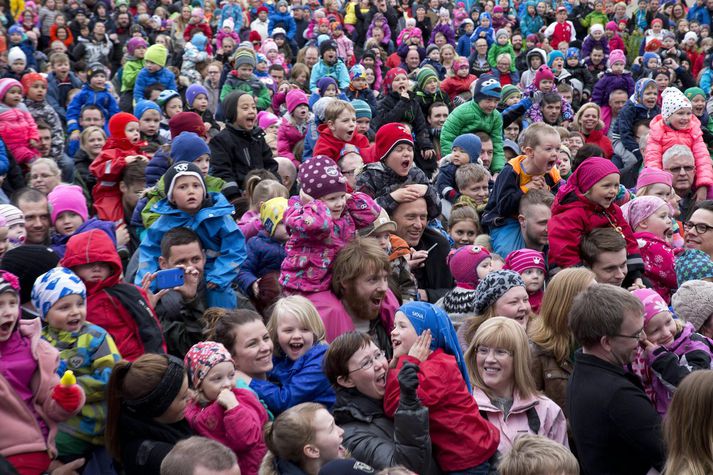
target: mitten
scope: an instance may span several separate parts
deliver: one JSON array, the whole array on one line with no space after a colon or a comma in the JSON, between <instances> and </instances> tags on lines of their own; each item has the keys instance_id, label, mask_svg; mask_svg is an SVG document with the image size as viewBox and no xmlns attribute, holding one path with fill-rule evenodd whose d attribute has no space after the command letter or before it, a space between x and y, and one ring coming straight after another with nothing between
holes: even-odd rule
<instances>
[{"instance_id":1,"label":"mitten","mask_svg":"<svg viewBox=\"0 0 713 475\"><path fill-rule=\"evenodd\" d=\"M53 389L51 397L56 401L61 408L68 412L72 413L78 410L81 406L83 391L76 383L76 379L70 371L67 371L62 378L60 384L56 385Z\"/></svg>"},{"instance_id":2,"label":"mitten","mask_svg":"<svg viewBox=\"0 0 713 475\"><path fill-rule=\"evenodd\" d=\"M417 395L417 390L419 383L418 374L420 370L419 366L409 362L405 362L401 368L398 375L398 379L400 390L400 402L405 406L411 408L419 406L420 402Z\"/></svg>"}]
</instances>

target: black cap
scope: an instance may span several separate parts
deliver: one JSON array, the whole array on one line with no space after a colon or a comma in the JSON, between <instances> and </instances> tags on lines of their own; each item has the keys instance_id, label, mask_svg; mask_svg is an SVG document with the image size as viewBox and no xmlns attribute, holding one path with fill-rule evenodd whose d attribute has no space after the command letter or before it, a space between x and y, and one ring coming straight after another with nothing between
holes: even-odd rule
<instances>
[{"instance_id":1,"label":"black cap","mask_svg":"<svg viewBox=\"0 0 713 475\"><path fill-rule=\"evenodd\" d=\"M17 276L20 284L20 300L22 304L31 301L31 293L36 279L40 276L58 265L60 258L50 247L40 245L25 244L7 251L3 256L0 265L0 269L5 270Z\"/></svg>"},{"instance_id":2,"label":"black cap","mask_svg":"<svg viewBox=\"0 0 713 475\"><path fill-rule=\"evenodd\" d=\"M327 51L331 49L332 50L337 51L337 44L335 40L331 39L322 42L319 47L320 55L321 56L323 56Z\"/></svg>"}]
</instances>

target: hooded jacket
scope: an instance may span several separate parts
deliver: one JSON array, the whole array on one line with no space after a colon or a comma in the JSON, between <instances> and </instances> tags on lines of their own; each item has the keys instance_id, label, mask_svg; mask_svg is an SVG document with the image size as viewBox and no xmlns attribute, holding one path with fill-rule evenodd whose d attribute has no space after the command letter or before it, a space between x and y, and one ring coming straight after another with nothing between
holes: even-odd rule
<instances>
[{"instance_id":1,"label":"hooded jacket","mask_svg":"<svg viewBox=\"0 0 713 475\"><path fill-rule=\"evenodd\" d=\"M468 133L484 132L492 138L494 153L490 169L493 173L500 172L505 165L505 158L503 148L503 138L502 134L503 124L501 113L496 110L489 114L485 114L475 100L471 100L453 110L444 123L441 134L441 155L445 156L451 153L453 141L460 135Z\"/></svg>"},{"instance_id":2,"label":"hooded jacket","mask_svg":"<svg viewBox=\"0 0 713 475\"><path fill-rule=\"evenodd\" d=\"M40 156L39 151L32 147L28 141L34 140L39 144L39 133L35 122L32 116L24 104L20 104L11 108L0 101L0 137L19 164L25 164Z\"/></svg>"},{"instance_id":3,"label":"hooded jacket","mask_svg":"<svg viewBox=\"0 0 713 475\"><path fill-rule=\"evenodd\" d=\"M64 257L67 243L71 237L94 229L99 229L103 231L115 242L115 234L116 232L114 223L100 220L95 218L90 218L81 224L72 235L62 235L58 233L53 233L51 237L51 242L50 246L54 252L58 255L60 259Z\"/></svg>"},{"instance_id":4,"label":"hooded jacket","mask_svg":"<svg viewBox=\"0 0 713 475\"><path fill-rule=\"evenodd\" d=\"M634 95L635 82L630 72L626 71L622 74L617 74L607 71L597 81L594 86L591 99L592 101L600 106L608 106L609 96L611 92L617 89L625 90L630 97L633 93Z\"/></svg>"},{"instance_id":5,"label":"hooded jacket","mask_svg":"<svg viewBox=\"0 0 713 475\"><path fill-rule=\"evenodd\" d=\"M521 74L520 79L520 86L522 90L528 87L533 82L538 68L532 68L531 63L532 56L539 55L541 59L541 65L547 64L547 56L544 50L538 48L534 48L527 52L526 57L526 61L528 69Z\"/></svg>"},{"instance_id":6,"label":"hooded jacket","mask_svg":"<svg viewBox=\"0 0 713 475\"><path fill-rule=\"evenodd\" d=\"M165 88L165 90L177 90L175 74L164 66L159 71L152 73L145 67L137 74L133 92L134 103L144 99L144 91L149 86L156 83L161 83Z\"/></svg>"},{"instance_id":7,"label":"hooded jacket","mask_svg":"<svg viewBox=\"0 0 713 475\"><path fill-rule=\"evenodd\" d=\"M67 131L69 135L76 130L80 132L79 120L82 108L86 105L91 104L100 107L107 123L112 116L120 112L119 106L116 100L109 91L108 84L103 90L99 91L92 88L88 81L77 94L73 98L67 108L66 118L67 120Z\"/></svg>"},{"instance_id":8,"label":"hooded jacket","mask_svg":"<svg viewBox=\"0 0 713 475\"><path fill-rule=\"evenodd\" d=\"M309 87L312 92L318 92L317 83L321 78L328 76L336 80L338 85L338 89L345 90L350 84L349 72L346 66L342 60L338 58L336 63L333 65L327 65L321 58L313 67L311 73Z\"/></svg>"},{"instance_id":9,"label":"hooded jacket","mask_svg":"<svg viewBox=\"0 0 713 475\"><path fill-rule=\"evenodd\" d=\"M626 150L634 154L639 161L643 160L638 141L634 135L635 131L634 127L636 123L642 120L650 120L660 113L660 109L657 105L651 109L647 109L644 105L638 102L633 94L620 111L614 124L610 127L610 131L612 138L612 142L621 141Z\"/></svg>"}]
</instances>

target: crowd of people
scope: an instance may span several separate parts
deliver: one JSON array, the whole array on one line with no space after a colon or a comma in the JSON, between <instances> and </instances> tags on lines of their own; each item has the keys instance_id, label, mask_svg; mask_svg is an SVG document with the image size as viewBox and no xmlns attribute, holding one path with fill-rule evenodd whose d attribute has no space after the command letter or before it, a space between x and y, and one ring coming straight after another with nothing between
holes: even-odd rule
<instances>
[{"instance_id":1,"label":"crowd of people","mask_svg":"<svg viewBox=\"0 0 713 475\"><path fill-rule=\"evenodd\" d=\"M713 473L713 164L713 71L712 0L525 0L7 0L0 0L0 465L3 474L208 475L450 474L455 475L641 474L694 475Z\"/></svg>"}]
</instances>

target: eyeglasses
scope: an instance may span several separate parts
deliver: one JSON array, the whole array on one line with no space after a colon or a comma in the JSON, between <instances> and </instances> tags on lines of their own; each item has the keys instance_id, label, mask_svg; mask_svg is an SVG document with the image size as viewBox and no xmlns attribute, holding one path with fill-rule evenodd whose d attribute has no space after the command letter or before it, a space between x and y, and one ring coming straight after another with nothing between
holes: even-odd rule
<instances>
[{"instance_id":1,"label":"eyeglasses","mask_svg":"<svg viewBox=\"0 0 713 475\"><path fill-rule=\"evenodd\" d=\"M639 331L632 335L614 334L616 335L612 335L616 337L628 338L638 340L640 340L642 336L644 333L644 328L642 327Z\"/></svg>"},{"instance_id":2,"label":"eyeglasses","mask_svg":"<svg viewBox=\"0 0 713 475\"><path fill-rule=\"evenodd\" d=\"M352 169L354 170L342 170L342 175L347 176L354 176L361 170L357 169Z\"/></svg>"},{"instance_id":3,"label":"eyeglasses","mask_svg":"<svg viewBox=\"0 0 713 475\"><path fill-rule=\"evenodd\" d=\"M713 226L708 225L704 223L694 223L689 221L689 222L684 223L684 230L689 231L695 228L696 234L704 234L713 228Z\"/></svg>"},{"instance_id":4,"label":"eyeglasses","mask_svg":"<svg viewBox=\"0 0 713 475\"><path fill-rule=\"evenodd\" d=\"M483 346L478 346L476 350L478 356L485 357L489 356L490 353L493 352L495 359L499 360L503 360L514 355L511 351L501 348L495 348L491 349L491 348Z\"/></svg>"},{"instance_id":5,"label":"eyeglasses","mask_svg":"<svg viewBox=\"0 0 713 475\"><path fill-rule=\"evenodd\" d=\"M375 362L380 360L385 359L385 353L381 350L379 350L373 354L373 357L371 357L362 364L356 369L348 372L348 375L358 371L365 370L372 368Z\"/></svg>"},{"instance_id":6,"label":"eyeglasses","mask_svg":"<svg viewBox=\"0 0 713 475\"><path fill-rule=\"evenodd\" d=\"M679 166L677 167L672 167L668 169L669 172L673 174L680 174L682 170L686 173L689 173L695 170L695 166Z\"/></svg>"}]
</instances>

